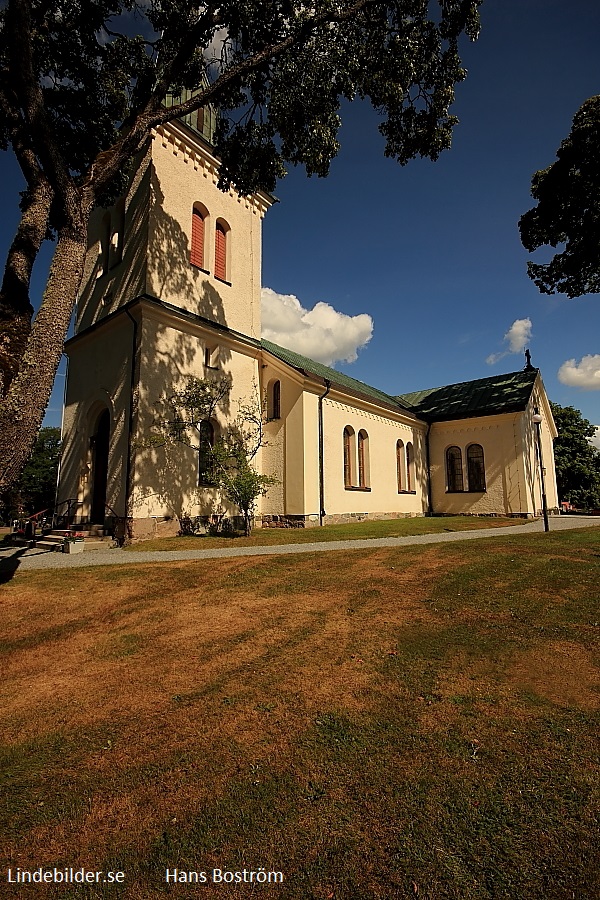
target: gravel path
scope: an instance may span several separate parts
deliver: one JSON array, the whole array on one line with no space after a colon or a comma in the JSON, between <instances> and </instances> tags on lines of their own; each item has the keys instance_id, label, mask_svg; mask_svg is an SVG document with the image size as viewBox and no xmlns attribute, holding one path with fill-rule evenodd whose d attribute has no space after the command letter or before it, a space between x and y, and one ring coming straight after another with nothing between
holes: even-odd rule
<instances>
[{"instance_id":1,"label":"gravel path","mask_svg":"<svg viewBox=\"0 0 600 900\"><path fill-rule=\"evenodd\" d=\"M141 563L195 560L230 557L259 556L320 552L324 553L340 550L359 550L477 539L538 532L543 532L543 521L537 520L523 525L467 531L417 535L403 537L348 540L329 542L292 544L260 547L237 547L207 550L165 551L126 551L119 549L86 552L74 555L30 549L23 553L21 549L0 550L0 574L9 575L18 569L22 571L49 569L66 569L83 567ZM600 527L600 517L578 517L553 517L550 521L550 531L556 531L584 527Z\"/></svg>"}]
</instances>

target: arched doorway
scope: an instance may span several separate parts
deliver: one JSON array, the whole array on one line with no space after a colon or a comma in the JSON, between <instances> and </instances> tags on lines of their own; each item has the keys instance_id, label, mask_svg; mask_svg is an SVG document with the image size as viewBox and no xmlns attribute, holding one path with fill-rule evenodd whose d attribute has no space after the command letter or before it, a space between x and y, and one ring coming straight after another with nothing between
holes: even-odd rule
<instances>
[{"instance_id":1,"label":"arched doorway","mask_svg":"<svg viewBox=\"0 0 600 900\"><path fill-rule=\"evenodd\" d=\"M104 524L107 489L108 462L110 430L110 413L106 408L98 418L95 433L92 438L92 492L90 517L92 524Z\"/></svg>"}]
</instances>

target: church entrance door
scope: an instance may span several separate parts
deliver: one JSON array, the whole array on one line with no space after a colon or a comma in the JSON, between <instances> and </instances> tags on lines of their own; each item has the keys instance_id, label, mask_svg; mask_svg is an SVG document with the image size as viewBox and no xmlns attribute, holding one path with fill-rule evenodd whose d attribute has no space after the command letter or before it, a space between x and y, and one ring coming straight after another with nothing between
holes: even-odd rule
<instances>
[{"instance_id":1,"label":"church entrance door","mask_svg":"<svg viewBox=\"0 0 600 900\"><path fill-rule=\"evenodd\" d=\"M104 524L107 489L108 461L110 429L110 415L107 409L99 417L96 428L96 432L93 438L93 453L92 470L93 474L92 487L91 518L91 524Z\"/></svg>"}]
</instances>

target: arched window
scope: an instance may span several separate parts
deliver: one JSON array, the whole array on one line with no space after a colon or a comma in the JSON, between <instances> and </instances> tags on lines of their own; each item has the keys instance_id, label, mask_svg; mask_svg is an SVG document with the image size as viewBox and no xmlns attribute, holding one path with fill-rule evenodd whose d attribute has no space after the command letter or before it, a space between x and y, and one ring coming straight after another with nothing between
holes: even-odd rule
<instances>
[{"instance_id":1,"label":"arched window","mask_svg":"<svg viewBox=\"0 0 600 900\"><path fill-rule=\"evenodd\" d=\"M415 489L414 457L414 451L412 443L408 442L406 446L406 491L414 491Z\"/></svg>"},{"instance_id":2,"label":"arched window","mask_svg":"<svg viewBox=\"0 0 600 900\"><path fill-rule=\"evenodd\" d=\"M358 436L358 483L359 487L364 488L369 486L370 477L369 468L369 458L368 435L365 430L360 430Z\"/></svg>"},{"instance_id":3,"label":"arched window","mask_svg":"<svg viewBox=\"0 0 600 900\"><path fill-rule=\"evenodd\" d=\"M214 273L216 277L224 281L228 279L227 262L228 250L227 246L228 240L228 228L225 223L218 221L216 225L215 236L215 262Z\"/></svg>"},{"instance_id":4,"label":"arched window","mask_svg":"<svg viewBox=\"0 0 600 900\"><path fill-rule=\"evenodd\" d=\"M111 217L110 212L106 212L102 218L100 236L100 250L99 263L97 273L98 278L105 274L109 271L110 261L111 239Z\"/></svg>"},{"instance_id":5,"label":"arched window","mask_svg":"<svg viewBox=\"0 0 600 900\"><path fill-rule=\"evenodd\" d=\"M344 470L344 484L345 488L349 488L353 486L355 471L355 434L353 430L350 426L345 426L343 434L343 448Z\"/></svg>"},{"instance_id":6,"label":"arched window","mask_svg":"<svg viewBox=\"0 0 600 900\"><path fill-rule=\"evenodd\" d=\"M207 344L205 348L204 357L204 364L207 369L218 369L219 365L219 346Z\"/></svg>"},{"instance_id":7,"label":"arched window","mask_svg":"<svg viewBox=\"0 0 600 900\"><path fill-rule=\"evenodd\" d=\"M447 449L446 456L447 488L448 492L462 492L464 488L462 461L462 454L460 448L456 446L452 446Z\"/></svg>"},{"instance_id":8,"label":"arched window","mask_svg":"<svg viewBox=\"0 0 600 900\"><path fill-rule=\"evenodd\" d=\"M484 455L482 446L478 444L471 444L467 449L467 459L468 487L469 491L480 491L484 492L486 488L485 472Z\"/></svg>"},{"instance_id":9,"label":"arched window","mask_svg":"<svg viewBox=\"0 0 600 900\"><path fill-rule=\"evenodd\" d=\"M212 459L211 452L215 439L215 430L213 424L207 419L199 423L198 468L198 485L211 486L214 482L212 470Z\"/></svg>"},{"instance_id":10,"label":"arched window","mask_svg":"<svg viewBox=\"0 0 600 900\"><path fill-rule=\"evenodd\" d=\"M111 269L122 262L124 238L125 216L125 198L121 198L115 205L114 212L112 219L109 252L109 265Z\"/></svg>"},{"instance_id":11,"label":"arched window","mask_svg":"<svg viewBox=\"0 0 600 900\"><path fill-rule=\"evenodd\" d=\"M397 477L398 492L402 492L406 490L405 483L406 485L406 461L404 444L402 440L398 440L396 446L396 455Z\"/></svg>"},{"instance_id":12,"label":"arched window","mask_svg":"<svg viewBox=\"0 0 600 900\"><path fill-rule=\"evenodd\" d=\"M204 268L205 222L206 214L199 204L194 204L192 212L192 225L190 263L198 268Z\"/></svg>"},{"instance_id":13,"label":"arched window","mask_svg":"<svg viewBox=\"0 0 600 900\"><path fill-rule=\"evenodd\" d=\"M281 416L281 384L280 380L274 380L269 385L267 396L267 418L270 420L278 420Z\"/></svg>"}]
</instances>

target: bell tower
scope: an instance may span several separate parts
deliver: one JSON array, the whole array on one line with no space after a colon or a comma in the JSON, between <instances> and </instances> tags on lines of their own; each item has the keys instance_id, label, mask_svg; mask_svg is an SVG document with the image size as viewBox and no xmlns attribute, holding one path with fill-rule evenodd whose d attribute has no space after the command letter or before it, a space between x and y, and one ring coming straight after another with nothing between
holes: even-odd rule
<instances>
[{"instance_id":1,"label":"bell tower","mask_svg":"<svg viewBox=\"0 0 600 900\"><path fill-rule=\"evenodd\" d=\"M58 500L75 502L79 522L124 517L146 522L162 518L175 520L183 509L198 509L198 468L195 454L180 453L179 468L184 474L174 474L173 463L149 444L159 399L179 389L189 377L228 377L232 385L229 410L223 410L223 423L235 412L237 400L250 397L253 384L259 384L258 349L260 339L261 239L262 218L274 199L261 190L247 197L217 188L219 163L210 144L215 124L215 112L208 108L155 129L137 162L126 192L111 209L97 209L91 217L85 273L77 309L74 337L66 343L69 369L63 425L63 453ZM178 103L180 98L167 97L166 105Z\"/></svg>"}]
</instances>

